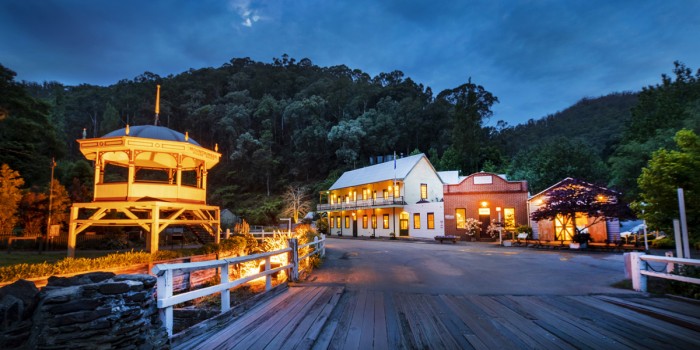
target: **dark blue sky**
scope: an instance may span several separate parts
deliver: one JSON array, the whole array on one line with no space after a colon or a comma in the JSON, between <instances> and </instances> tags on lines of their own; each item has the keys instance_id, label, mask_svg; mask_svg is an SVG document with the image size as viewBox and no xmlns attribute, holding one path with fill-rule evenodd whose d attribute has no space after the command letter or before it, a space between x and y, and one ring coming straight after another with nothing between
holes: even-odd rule
<instances>
[{"instance_id":1,"label":"dark blue sky","mask_svg":"<svg viewBox=\"0 0 700 350\"><path fill-rule=\"evenodd\" d=\"M639 90L644 86L659 82L661 73L670 73L673 61L678 59L694 70L700 68L700 1L690 0L664 1L628 1L606 0L566 1L354 0L350 1L304 0L257 1L253 0L147 0L1 0L0 5L0 63L17 72L19 81L57 81L71 85L83 83L109 85L148 71L164 76L183 72L191 68L218 67L235 57L248 57L265 63L285 53L297 59L307 57L320 67L343 64L372 74L401 70L408 77L433 89L434 93L463 84L469 77L499 98L492 121L505 120L512 124L539 118L566 108L584 97L595 97L614 92Z\"/></svg>"}]
</instances>

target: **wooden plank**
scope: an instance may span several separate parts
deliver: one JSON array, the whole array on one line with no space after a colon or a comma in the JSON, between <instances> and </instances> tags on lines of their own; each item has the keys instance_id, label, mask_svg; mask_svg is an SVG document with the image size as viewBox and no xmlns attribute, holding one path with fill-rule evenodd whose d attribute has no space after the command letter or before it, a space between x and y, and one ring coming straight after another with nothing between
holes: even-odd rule
<instances>
[{"instance_id":1,"label":"wooden plank","mask_svg":"<svg viewBox=\"0 0 700 350\"><path fill-rule=\"evenodd\" d=\"M433 308L442 321L447 332L449 332L457 343L458 348L463 349L467 349L478 348L471 345L470 341L466 338L469 336L474 336L474 334L455 314L445 303L442 298L445 295L439 295L431 297L430 301Z\"/></svg>"},{"instance_id":2,"label":"wooden plank","mask_svg":"<svg viewBox=\"0 0 700 350\"><path fill-rule=\"evenodd\" d=\"M569 298L562 296L549 296L548 302L565 312L578 317L584 325L595 325L599 330L607 336L613 338L625 346L632 348L642 348L646 347L659 348L663 348L666 344L646 336L650 333L645 327L634 328L631 329L629 323L623 318L600 311L578 302L573 298Z\"/></svg>"},{"instance_id":3,"label":"wooden plank","mask_svg":"<svg viewBox=\"0 0 700 350\"><path fill-rule=\"evenodd\" d=\"M347 336L342 348L345 349L359 349L360 340L362 335L362 327L365 317L365 306L367 299L367 291L364 288L357 293L356 306L351 321L347 330Z\"/></svg>"},{"instance_id":4,"label":"wooden plank","mask_svg":"<svg viewBox=\"0 0 700 350\"><path fill-rule=\"evenodd\" d=\"M394 294L385 290L383 293L384 306L384 310L386 321L387 341L390 349L406 349L407 345L404 341L401 330L401 326L394 300Z\"/></svg>"},{"instance_id":5,"label":"wooden plank","mask_svg":"<svg viewBox=\"0 0 700 350\"><path fill-rule=\"evenodd\" d=\"M295 349L310 349L319 337L324 326L327 322L334 309L336 308L340 299L343 294L344 288L340 287L328 287L328 292L332 294L330 298L327 300L322 309L317 316L309 326L301 341L295 347ZM322 298L326 298L325 294Z\"/></svg>"},{"instance_id":6,"label":"wooden plank","mask_svg":"<svg viewBox=\"0 0 700 350\"><path fill-rule=\"evenodd\" d=\"M487 319L498 333L500 337L507 339L511 342L518 348L533 348L527 344L533 341L530 339L522 339L517 333L513 332L513 329L506 324L498 313L493 312L493 310L483 303L489 296L465 296L465 298L478 313L480 318Z\"/></svg>"},{"instance_id":7,"label":"wooden plank","mask_svg":"<svg viewBox=\"0 0 700 350\"><path fill-rule=\"evenodd\" d=\"M503 337L493 326L487 318L479 317L479 313L470 306L467 300L462 297L454 296L440 296L464 323L468 327L473 331L475 336L479 339L479 343L470 341L474 338L472 337L467 338L474 347L481 346L480 342L488 348L512 348L516 347L513 343Z\"/></svg>"},{"instance_id":8,"label":"wooden plank","mask_svg":"<svg viewBox=\"0 0 700 350\"><path fill-rule=\"evenodd\" d=\"M416 310L406 294L395 294L395 302L401 324L403 334L405 339L409 340L408 346L413 349L420 348L425 348L429 347L428 341L423 329L420 326L420 316L416 315Z\"/></svg>"},{"instance_id":9,"label":"wooden plank","mask_svg":"<svg viewBox=\"0 0 700 350\"><path fill-rule=\"evenodd\" d=\"M518 297L511 297L522 305L528 308L529 311L538 318L534 322L539 326L566 342L579 349L590 349L599 348L600 341L592 336L585 330L575 323L576 321L562 315L554 309L550 309L546 304L538 302L533 296L522 296Z\"/></svg>"},{"instance_id":10,"label":"wooden plank","mask_svg":"<svg viewBox=\"0 0 700 350\"><path fill-rule=\"evenodd\" d=\"M374 339L375 327L385 327L385 324L377 324L375 321L375 306L376 298L378 293L374 291L368 291L366 294L366 299L364 307L363 316L360 332L360 340L357 349L373 349Z\"/></svg>"},{"instance_id":11,"label":"wooden plank","mask_svg":"<svg viewBox=\"0 0 700 350\"><path fill-rule=\"evenodd\" d=\"M432 321L429 325L434 329L435 333L440 339L445 346L445 348L451 349L456 348L460 348L460 341L464 338L457 334L453 334L445 323L441 313L441 309L435 301L437 299L437 295L420 295L422 300L421 307L423 307Z\"/></svg>"},{"instance_id":12,"label":"wooden plank","mask_svg":"<svg viewBox=\"0 0 700 350\"><path fill-rule=\"evenodd\" d=\"M338 326L340 319L343 315L343 311L347 306L349 298L349 293L345 292L340 296L337 304L331 313L328 319L322 328L312 345L311 348L317 350L324 350L329 348L334 335Z\"/></svg>"},{"instance_id":13,"label":"wooden plank","mask_svg":"<svg viewBox=\"0 0 700 350\"><path fill-rule=\"evenodd\" d=\"M347 299L344 306L340 311L337 325L327 349L333 350L340 349L344 346L348 333L353 314L355 311L357 304L357 299L358 291L350 291L352 292L346 293Z\"/></svg>"},{"instance_id":14,"label":"wooden plank","mask_svg":"<svg viewBox=\"0 0 700 350\"><path fill-rule=\"evenodd\" d=\"M305 311L312 305L312 300L314 300L322 288L318 287L313 287L310 289L306 289L298 295L290 305L281 312L277 312L265 322L254 328L241 339L236 346L240 348L256 350L261 349L265 349L273 340L278 342L280 338L284 340L289 333L294 330L299 321L303 319Z\"/></svg>"},{"instance_id":15,"label":"wooden plank","mask_svg":"<svg viewBox=\"0 0 700 350\"><path fill-rule=\"evenodd\" d=\"M305 306L297 311L293 314L294 318L289 321L283 329L275 335L273 339L266 347L268 349L278 349L283 347L287 348L294 347L302 341L304 335L308 332L310 327L335 293L335 290L327 287L315 287L319 292L307 302Z\"/></svg>"},{"instance_id":16,"label":"wooden plank","mask_svg":"<svg viewBox=\"0 0 700 350\"><path fill-rule=\"evenodd\" d=\"M289 306L294 304L300 292L290 289L288 293L283 294L278 302L274 303L274 306L269 304L262 308L256 308L252 309L239 320L235 321L228 327L197 347L201 349L228 348L232 348L242 340L240 335L250 334L255 329L269 320L277 313L284 312Z\"/></svg>"},{"instance_id":17,"label":"wooden plank","mask_svg":"<svg viewBox=\"0 0 700 350\"><path fill-rule=\"evenodd\" d=\"M509 329L513 334L524 342L528 348L558 349L567 348L571 348L561 342L550 333L536 326L532 321L525 318L497 301L498 297L492 297L484 296L481 300L482 307L487 309L497 316L494 320L502 324Z\"/></svg>"},{"instance_id":18,"label":"wooden plank","mask_svg":"<svg viewBox=\"0 0 700 350\"><path fill-rule=\"evenodd\" d=\"M618 315L624 318L629 322L633 322L645 327L650 331L656 332L663 335L664 339L674 339L674 345L678 345L681 348L691 348L700 346L700 337L698 333L688 329L662 321L646 315L608 303L594 297L578 297L577 300L605 312Z\"/></svg>"},{"instance_id":19,"label":"wooden plank","mask_svg":"<svg viewBox=\"0 0 700 350\"><path fill-rule=\"evenodd\" d=\"M643 313L652 317L666 321L695 331L700 332L700 319L696 317L692 317L659 308L654 306L646 305L631 300L602 295L597 297L602 300Z\"/></svg>"},{"instance_id":20,"label":"wooden plank","mask_svg":"<svg viewBox=\"0 0 700 350\"><path fill-rule=\"evenodd\" d=\"M638 303L656 307L691 317L700 318L700 302L696 301L696 303L665 297L637 297L633 298L624 298L627 300L632 300Z\"/></svg>"},{"instance_id":21,"label":"wooden plank","mask_svg":"<svg viewBox=\"0 0 700 350\"><path fill-rule=\"evenodd\" d=\"M374 334L373 349L389 349L388 333L387 328L387 321L385 304L384 299L384 293L376 291L378 292L374 292L374 299L375 303L374 308Z\"/></svg>"}]
</instances>

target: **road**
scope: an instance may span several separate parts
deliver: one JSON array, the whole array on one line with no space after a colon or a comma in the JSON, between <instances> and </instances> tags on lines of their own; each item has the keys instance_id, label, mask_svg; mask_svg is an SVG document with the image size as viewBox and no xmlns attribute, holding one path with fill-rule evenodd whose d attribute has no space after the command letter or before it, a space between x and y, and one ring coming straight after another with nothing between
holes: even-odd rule
<instances>
[{"instance_id":1,"label":"road","mask_svg":"<svg viewBox=\"0 0 700 350\"><path fill-rule=\"evenodd\" d=\"M624 279L623 255L592 252L549 251L520 247L500 247L491 243L472 242L446 243L389 241L381 240L365 240L330 238L327 244L327 255L322 267L314 271L310 279L315 282L343 284L349 290L395 291L409 293L434 293L468 295L584 295L602 293L610 294L633 293L629 290L613 288L612 284Z\"/></svg>"}]
</instances>

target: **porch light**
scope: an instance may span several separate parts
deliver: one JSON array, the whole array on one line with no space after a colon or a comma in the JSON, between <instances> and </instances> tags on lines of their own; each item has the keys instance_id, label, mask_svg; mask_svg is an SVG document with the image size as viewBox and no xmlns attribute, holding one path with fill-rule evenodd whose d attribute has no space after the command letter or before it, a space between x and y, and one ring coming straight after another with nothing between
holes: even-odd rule
<instances>
[{"instance_id":1,"label":"porch light","mask_svg":"<svg viewBox=\"0 0 700 350\"><path fill-rule=\"evenodd\" d=\"M482 201L481 204L482 207L486 207L488 206L488 202L484 201Z\"/></svg>"},{"instance_id":2,"label":"porch light","mask_svg":"<svg viewBox=\"0 0 700 350\"><path fill-rule=\"evenodd\" d=\"M501 207L496 207L496 211L499 212L501 212Z\"/></svg>"}]
</instances>

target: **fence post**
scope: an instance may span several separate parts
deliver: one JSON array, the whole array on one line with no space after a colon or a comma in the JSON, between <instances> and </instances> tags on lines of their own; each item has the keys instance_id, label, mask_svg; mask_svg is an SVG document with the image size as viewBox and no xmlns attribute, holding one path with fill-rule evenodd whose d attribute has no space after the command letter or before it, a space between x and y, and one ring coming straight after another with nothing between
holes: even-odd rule
<instances>
[{"instance_id":1,"label":"fence post","mask_svg":"<svg viewBox=\"0 0 700 350\"><path fill-rule=\"evenodd\" d=\"M169 270L165 270L163 274L157 277L157 298L160 300L166 300L172 297L173 291L172 270L168 269ZM172 306L164 308L159 308L159 316L168 333L171 338L173 329L173 310Z\"/></svg>"},{"instance_id":2,"label":"fence post","mask_svg":"<svg viewBox=\"0 0 700 350\"><path fill-rule=\"evenodd\" d=\"M297 281L299 276L299 270L298 247L298 242L296 238L289 238L288 241L288 247L292 249L288 254L288 259L292 266L290 280L293 281Z\"/></svg>"},{"instance_id":3,"label":"fence post","mask_svg":"<svg viewBox=\"0 0 700 350\"><path fill-rule=\"evenodd\" d=\"M642 269L646 270L645 266L643 262L640 258L645 253L633 252L630 253L631 261L631 273L632 285L634 290L643 292L647 292L647 279L646 275L642 275L641 272Z\"/></svg>"},{"instance_id":4,"label":"fence post","mask_svg":"<svg viewBox=\"0 0 700 350\"><path fill-rule=\"evenodd\" d=\"M229 310L231 305L230 300L230 293L228 289L226 289L221 291L221 312L223 313ZM220 284L225 284L229 282L229 265L227 262L221 269Z\"/></svg>"},{"instance_id":5,"label":"fence post","mask_svg":"<svg viewBox=\"0 0 700 350\"><path fill-rule=\"evenodd\" d=\"M272 278L272 274L267 274L266 277L266 284L265 289L266 291L270 291L272 287L271 280ZM271 268L271 258L272 257L269 256L265 257L265 271L268 272Z\"/></svg>"},{"instance_id":6,"label":"fence post","mask_svg":"<svg viewBox=\"0 0 700 350\"><path fill-rule=\"evenodd\" d=\"M326 243L326 238L325 234L321 234L322 239L320 240L323 241L319 244L321 244L321 256L322 258L325 257L326 251L325 245Z\"/></svg>"}]
</instances>

